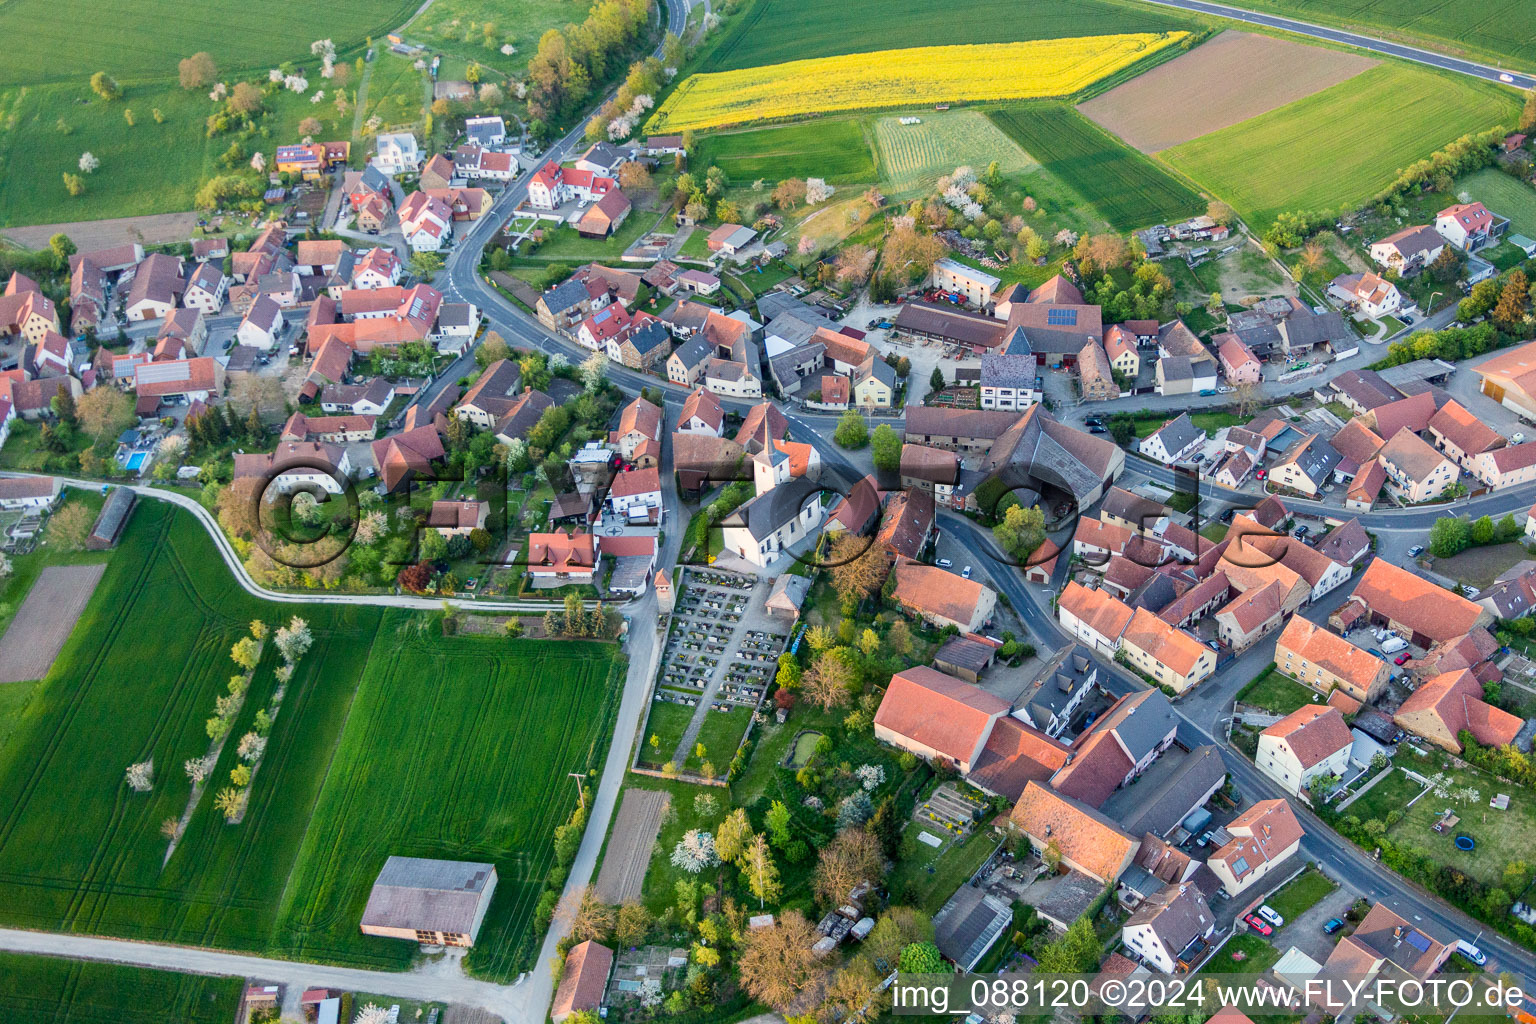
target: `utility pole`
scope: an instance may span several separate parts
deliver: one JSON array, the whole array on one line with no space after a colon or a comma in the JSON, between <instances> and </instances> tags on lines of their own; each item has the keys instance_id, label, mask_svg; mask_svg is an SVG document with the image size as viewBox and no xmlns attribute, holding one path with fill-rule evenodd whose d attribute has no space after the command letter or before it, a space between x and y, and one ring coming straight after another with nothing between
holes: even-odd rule
<instances>
[{"instance_id":1,"label":"utility pole","mask_svg":"<svg viewBox=\"0 0 1536 1024\"><path fill-rule=\"evenodd\" d=\"M577 786L579 799L583 815L585 814L585 807L584 790L582 786L582 781L585 777L584 773L578 772L568 772L568 775L574 779Z\"/></svg>"}]
</instances>

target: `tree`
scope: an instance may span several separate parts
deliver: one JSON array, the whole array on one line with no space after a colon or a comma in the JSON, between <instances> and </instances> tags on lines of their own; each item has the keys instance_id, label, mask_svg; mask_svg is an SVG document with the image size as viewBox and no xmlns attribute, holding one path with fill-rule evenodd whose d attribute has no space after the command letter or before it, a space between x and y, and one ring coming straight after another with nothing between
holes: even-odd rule
<instances>
[{"instance_id":1,"label":"tree","mask_svg":"<svg viewBox=\"0 0 1536 1024\"><path fill-rule=\"evenodd\" d=\"M618 178L621 188L627 192L632 192L651 188L653 183L651 173L645 165L637 161L628 161L619 167Z\"/></svg>"},{"instance_id":2,"label":"tree","mask_svg":"<svg viewBox=\"0 0 1536 1024\"><path fill-rule=\"evenodd\" d=\"M804 678L802 688L807 700L826 711L847 705L851 698L851 687L858 681L854 669L842 658L829 651L821 656Z\"/></svg>"},{"instance_id":3,"label":"tree","mask_svg":"<svg viewBox=\"0 0 1536 1024\"><path fill-rule=\"evenodd\" d=\"M572 924L572 934L580 941L594 940L600 942L608 938L614 929L617 919L615 908L600 901L593 885L587 885L581 892Z\"/></svg>"},{"instance_id":4,"label":"tree","mask_svg":"<svg viewBox=\"0 0 1536 1024\"><path fill-rule=\"evenodd\" d=\"M313 642L313 637L306 620L294 615L288 625L278 629L274 638L274 642L279 652L287 663L294 664L309 650Z\"/></svg>"},{"instance_id":5,"label":"tree","mask_svg":"<svg viewBox=\"0 0 1536 1024\"><path fill-rule=\"evenodd\" d=\"M901 952L898 960L899 970L904 973L935 974L944 971L944 963L942 955L935 944L929 941L909 943Z\"/></svg>"},{"instance_id":6,"label":"tree","mask_svg":"<svg viewBox=\"0 0 1536 1024\"><path fill-rule=\"evenodd\" d=\"M50 517L47 528L47 538L54 545L68 551L76 551L83 550L95 520L95 516L89 507L78 501L68 502Z\"/></svg>"},{"instance_id":7,"label":"tree","mask_svg":"<svg viewBox=\"0 0 1536 1024\"><path fill-rule=\"evenodd\" d=\"M61 176L66 190L71 197L79 197L85 194L86 190L83 178L79 175L66 172Z\"/></svg>"},{"instance_id":8,"label":"tree","mask_svg":"<svg viewBox=\"0 0 1536 1024\"><path fill-rule=\"evenodd\" d=\"M899 471L901 461L902 439L889 424L880 424L870 437L873 462L876 469L888 472Z\"/></svg>"},{"instance_id":9,"label":"tree","mask_svg":"<svg viewBox=\"0 0 1536 1024\"><path fill-rule=\"evenodd\" d=\"M390 1018L389 1009L374 1003L369 1003L359 1009L353 1019L352 1024L387 1024Z\"/></svg>"},{"instance_id":10,"label":"tree","mask_svg":"<svg viewBox=\"0 0 1536 1024\"><path fill-rule=\"evenodd\" d=\"M229 107L233 112L248 116L261 110L264 100L261 90L254 84L247 82L239 82L234 87L227 102Z\"/></svg>"},{"instance_id":11,"label":"tree","mask_svg":"<svg viewBox=\"0 0 1536 1024\"><path fill-rule=\"evenodd\" d=\"M1493 312L1494 321L1507 328L1519 324L1524 320L1529 301L1529 280L1523 271L1516 269L1510 273L1501 291L1498 302Z\"/></svg>"},{"instance_id":12,"label":"tree","mask_svg":"<svg viewBox=\"0 0 1536 1024\"><path fill-rule=\"evenodd\" d=\"M1466 519L1460 517L1442 516L1433 522L1430 533L1430 551L1436 557L1443 558L1450 557L1467 548L1471 542L1470 525Z\"/></svg>"},{"instance_id":13,"label":"tree","mask_svg":"<svg viewBox=\"0 0 1536 1024\"><path fill-rule=\"evenodd\" d=\"M118 83L104 72L98 71L91 76L90 83L91 89L102 99L110 102L121 97L122 91Z\"/></svg>"},{"instance_id":14,"label":"tree","mask_svg":"<svg viewBox=\"0 0 1536 1024\"><path fill-rule=\"evenodd\" d=\"M579 372L585 391L589 394L594 394L601 390L606 380L606 376L609 360L607 355L602 352L594 352L580 364Z\"/></svg>"},{"instance_id":15,"label":"tree","mask_svg":"<svg viewBox=\"0 0 1536 1024\"><path fill-rule=\"evenodd\" d=\"M222 813L228 822L234 822L243 814L248 797L248 790L226 787L218 792L214 799L215 808Z\"/></svg>"},{"instance_id":16,"label":"tree","mask_svg":"<svg viewBox=\"0 0 1536 1024\"><path fill-rule=\"evenodd\" d=\"M780 210L789 210L805 201L807 186L803 179L795 178L789 178L781 181L771 194L771 199Z\"/></svg>"},{"instance_id":17,"label":"tree","mask_svg":"<svg viewBox=\"0 0 1536 1024\"><path fill-rule=\"evenodd\" d=\"M888 629L885 641L887 648L903 655L910 654L913 648L913 640L910 627L904 619L897 619Z\"/></svg>"},{"instance_id":18,"label":"tree","mask_svg":"<svg viewBox=\"0 0 1536 1024\"><path fill-rule=\"evenodd\" d=\"M239 666L247 671L254 670L258 661L260 652L258 643L252 637L243 637L231 647L231 658Z\"/></svg>"},{"instance_id":19,"label":"tree","mask_svg":"<svg viewBox=\"0 0 1536 1024\"><path fill-rule=\"evenodd\" d=\"M100 167L100 161L91 151L86 151L81 154L78 163L79 170L83 173L88 174L92 173Z\"/></svg>"},{"instance_id":20,"label":"tree","mask_svg":"<svg viewBox=\"0 0 1536 1024\"><path fill-rule=\"evenodd\" d=\"M1099 234L1088 239L1087 255L1093 266L1102 271L1122 266L1129 258L1129 249L1124 237L1112 234Z\"/></svg>"},{"instance_id":21,"label":"tree","mask_svg":"<svg viewBox=\"0 0 1536 1024\"><path fill-rule=\"evenodd\" d=\"M1102 953L1102 946L1094 931L1092 921L1085 915L1078 918L1061 938L1044 946L1036 957L1037 963L1036 971L1043 974L1058 973L1081 973L1094 971L1099 963Z\"/></svg>"},{"instance_id":22,"label":"tree","mask_svg":"<svg viewBox=\"0 0 1536 1024\"><path fill-rule=\"evenodd\" d=\"M54 257L57 268L61 270L68 266L68 258L76 252L77 248L68 235L61 232L51 236L49 240L49 247Z\"/></svg>"},{"instance_id":23,"label":"tree","mask_svg":"<svg viewBox=\"0 0 1536 1024\"><path fill-rule=\"evenodd\" d=\"M643 940L651 922L651 916L643 904L632 901L623 904L619 907L613 931L614 940L624 946L636 946Z\"/></svg>"},{"instance_id":24,"label":"tree","mask_svg":"<svg viewBox=\"0 0 1536 1024\"><path fill-rule=\"evenodd\" d=\"M125 122L130 128L135 126L136 122L134 112L132 108L124 108L123 115Z\"/></svg>"},{"instance_id":25,"label":"tree","mask_svg":"<svg viewBox=\"0 0 1536 1024\"><path fill-rule=\"evenodd\" d=\"M942 367L936 365L931 373L929 382L931 391L939 391L943 389L947 386Z\"/></svg>"},{"instance_id":26,"label":"tree","mask_svg":"<svg viewBox=\"0 0 1536 1024\"><path fill-rule=\"evenodd\" d=\"M839 533L832 543L828 561L834 589L843 601L858 601L877 593L884 583L889 570L882 550L867 538L856 536L845 531Z\"/></svg>"},{"instance_id":27,"label":"tree","mask_svg":"<svg viewBox=\"0 0 1536 1024\"><path fill-rule=\"evenodd\" d=\"M209 52L201 51L180 61L178 66L180 86L186 90L192 90L205 88L212 84L218 75L216 65Z\"/></svg>"},{"instance_id":28,"label":"tree","mask_svg":"<svg viewBox=\"0 0 1536 1024\"><path fill-rule=\"evenodd\" d=\"M301 135L312 136L320 133L323 129L323 124L318 118L312 117L306 117L300 121L298 128Z\"/></svg>"},{"instance_id":29,"label":"tree","mask_svg":"<svg viewBox=\"0 0 1536 1024\"><path fill-rule=\"evenodd\" d=\"M719 860L712 833L698 829L689 829L674 848L671 858L672 865L692 874L697 874L707 867L719 864Z\"/></svg>"},{"instance_id":30,"label":"tree","mask_svg":"<svg viewBox=\"0 0 1536 1024\"><path fill-rule=\"evenodd\" d=\"M812 206L830 199L836 190L822 178L807 178L805 184L806 188L805 195L805 201Z\"/></svg>"},{"instance_id":31,"label":"tree","mask_svg":"<svg viewBox=\"0 0 1536 1024\"><path fill-rule=\"evenodd\" d=\"M1489 544L1494 540L1495 532L1495 526L1490 516L1485 515L1472 522L1470 529L1471 544L1480 546Z\"/></svg>"},{"instance_id":32,"label":"tree","mask_svg":"<svg viewBox=\"0 0 1536 1024\"><path fill-rule=\"evenodd\" d=\"M494 331L490 330L475 353L475 359L478 366L483 369L498 361L512 357L510 348L501 336Z\"/></svg>"},{"instance_id":33,"label":"tree","mask_svg":"<svg viewBox=\"0 0 1536 1024\"><path fill-rule=\"evenodd\" d=\"M897 969L901 952L911 943L930 942L934 939L934 929L929 916L913 908L902 906L895 906L888 909L877 921L864 944L864 951L879 969L886 972Z\"/></svg>"},{"instance_id":34,"label":"tree","mask_svg":"<svg viewBox=\"0 0 1536 1024\"><path fill-rule=\"evenodd\" d=\"M840 418L834 434L834 441L841 447L852 450L863 448L869 441L868 427L863 417L855 410L849 409Z\"/></svg>"},{"instance_id":35,"label":"tree","mask_svg":"<svg viewBox=\"0 0 1536 1024\"><path fill-rule=\"evenodd\" d=\"M130 765L125 772L125 780L130 789L139 793L147 792L153 787L154 775L153 759Z\"/></svg>"},{"instance_id":36,"label":"tree","mask_svg":"<svg viewBox=\"0 0 1536 1024\"><path fill-rule=\"evenodd\" d=\"M1524 105L1519 120L1519 127L1521 132L1529 132L1536 127L1536 87L1527 92Z\"/></svg>"},{"instance_id":37,"label":"tree","mask_svg":"<svg viewBox=\"0 0 1536 1024\"><path fill-rule=\"evenodd\" d=\"M1253 382L1244 382L1234 387L1233 402L1237 407L1239 417L1250 417L1264 400L1260 386Z\"/></svg>"},{"instance_id":38,"label":"tree","mask_svg":"<svg viewBox=\"0 0 1536 1024\"><path fill-rule=\"evenodd\" d=\"M409 259L409 267L412 274L419 280L428 281L435 277L443 268L444 264L443 257L435 252L423 251L414 253Z\"/></svg>"},{"instance_id":39,"label":"tree","mask_svg":"<svg viewBox=\"0 0 1536 1024\"><path fill-rule=\"evenodd\" d=\"M264 754L267 738L255 731L251 731L242 736L237 746L237 754L241 760L251 763L259 761Z\"/></svg>"},{"instance_id":40,"label":"tree","mask_svg":"<svg viewBox=\"0 0 1536 1024\"><path fill-rule=\"evenodd\" d=\"M736 862L754 835L744 808L736 808L718 826L715 837L715 851L723 862Z\"/></svg>"},{"instance_id":41,"label":"tree","mask_svg":"<svg viewBox=\"0 0 1536 1024\"><path fill-rule=\"evenodd\" d=\"M1016 502L1005 511L1002 521L993 527L993 537L1002 549L1014 558L1021 561L1038 548L1045 538L1044 513L1036 506L1026 508Z\"/></svg>"},{"instance_id":42,"label":"tree","mask_svg":"<svg viewBox=\"0 0 1536 1024\"><path fill-rule=\"evenodd\" d=\"M791 820L790 813L782 801L774 800L771 805L765 817L765 823L772 846L782 849L787 845L791 838L790 828Z\"/></svg>"},{"instance_id":43,"label":"tree","mask_svg":"<svg viewBox=\"0 0 1536 1024\"><path fill-rule=\"evenodd\" d=\"M93 388L75 402L80 428L96 441L116 436L133 424L136 418L133 401L124 393L114 388Z\"/></svg>"},{"instance_id":44,"label":"tree","mask_svg":"<svg viewBox=\"0 0 1536 1024\"><path fill-rule=\"evenodd\" d=\"M1220 225L1229 227L1236 222L1236 214L1231 206L1223 202L1213 200L1208 205L1207 216Z\"/></svg>"},{"instance_id":45,"label":"tree","mask_svg":"<svg viewBox=\"0 0 1536 1024\"><path fill-rule=\"evenodd\" d=\"M1452 246L1445 246L1438 257L1429 265L1428 272L1431 278L1438 283L1447 283L1455 279L1460 272L1462 259L1459 253Z\"/></svg>"},{"instance_id":46,"label":"tree","mask_svg":"<svg viewBox=\"0 0 1536 1024\"><path fill-rule=\"evenodd\" d=\"M777 901L782 892L782 885L765 837L759 834L754 836L743 852L741 866L751 893L759 899L760 909L767 901Z\"/></svg>"},{"instance_id":47,"label":"tree","mask_svg":"<svg viewBox=\"0 0 1536 1024\"><path fill-rule=\"evenodd\" d=\"M847 901L850 891L863 881L876 881L880 875L883 859L877 838L861 828L850 828L842 831L826 846L820 850L813 880L813 890L819 903L828 907L836 907Z\"/></svg>"},{"instance_id":48,"label":"tree","mask_svg":"<svg viewBox=\"0 0 1536 1024\"><path fill-rule=\"evenodd\" d=\"M781 1012L788 1009L802 992L812 988L820 973L818 958L811 948L819 937L811 923L797 909L783 912L775 925L750 930L744 938L744 946L737 962L742 985L754 998Z\"/></svg>"}]
</instances>

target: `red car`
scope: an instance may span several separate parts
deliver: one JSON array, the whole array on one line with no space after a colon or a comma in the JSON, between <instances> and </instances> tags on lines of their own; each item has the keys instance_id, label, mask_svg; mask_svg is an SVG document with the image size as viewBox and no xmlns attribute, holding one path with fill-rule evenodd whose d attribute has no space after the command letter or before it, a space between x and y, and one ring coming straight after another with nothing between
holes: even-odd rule
<instances>
[{"instance_id":1,"label":"red car","mask_svg":"<svg viewBox=\"0 0 1536 1024\"><path fill-rule=\"evenodd\" d=\"M1410 659L1410 655L1406 652L1399 655L1394 660L1396 665L1401 666L1405 664Z\"/></svg>"},{"instance_id":2,"label":"red car","mask_svg":"<svg viewBox=\"0 0 1536 1024\"><path fill-rule=\"evenodd\" d=\"M1261 469L1255 473L1256 479L1261 481L1267 479L1267 470Z\"/></svg>"},{"instance_id":3,"label":"red car","mask_svg":"<svg viewBox=\"0 0 1536 1024\"><path fill-rule=\"evenodd\" d=\"M1273 931L1272 927L1255 914L1251 913L1246 915L1243 919L1246 924L1255 931L1264 936L1270 936Z\"/></svg>"}]
</instances>

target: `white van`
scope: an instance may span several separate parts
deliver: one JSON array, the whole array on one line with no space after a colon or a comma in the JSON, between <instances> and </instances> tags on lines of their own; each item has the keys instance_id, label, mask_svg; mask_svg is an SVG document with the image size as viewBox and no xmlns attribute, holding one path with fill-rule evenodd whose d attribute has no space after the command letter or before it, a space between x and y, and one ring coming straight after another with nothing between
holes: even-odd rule
<instances>
[{"instance_id":1,"label":"white van","mask_svg":"<svg viewBox=\"0 0 1536 1024\"><path fill-rule=\"evenodd\" d=\"M1456 952L1478 966L1483 966L1486 962L1486 956L1477 946L1463 939L1458 939L1456 943Z\"/></svg>"},{"instance_id":2,"label":"white van","mask_svg":"<svg viewBox=\"0 0 1536 1024\"><path fill-rule=\"evenodd\" d=\"M1387 654L1394 654L1406 649L1409 645L1401 637L1394 635L1389 635L1381 642L1381 650Z\"/></svg>"}]
</instances>

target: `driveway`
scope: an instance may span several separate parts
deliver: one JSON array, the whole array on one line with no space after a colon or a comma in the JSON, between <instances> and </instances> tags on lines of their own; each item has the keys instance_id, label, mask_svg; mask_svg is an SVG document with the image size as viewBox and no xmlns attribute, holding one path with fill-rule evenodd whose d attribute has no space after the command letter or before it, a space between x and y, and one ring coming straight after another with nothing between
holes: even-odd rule
<instances>
[{"instance_id":1,"label":"driveway","mask_svg":"<svg viewBox=\"0 0 1536 1024\"><path fill-rule=\"evenodd\" d=\"M1293 945L1321 964L1326 960L1339 940L1353 928L1349 925L1332 935L1324 934L1323 925L1332 918L1344 919L1346 911L1360 895L1341 885L1312 907L1288 922L1274 937L1275 944L1281 949Z\"/></svg>"}]
</instances>

